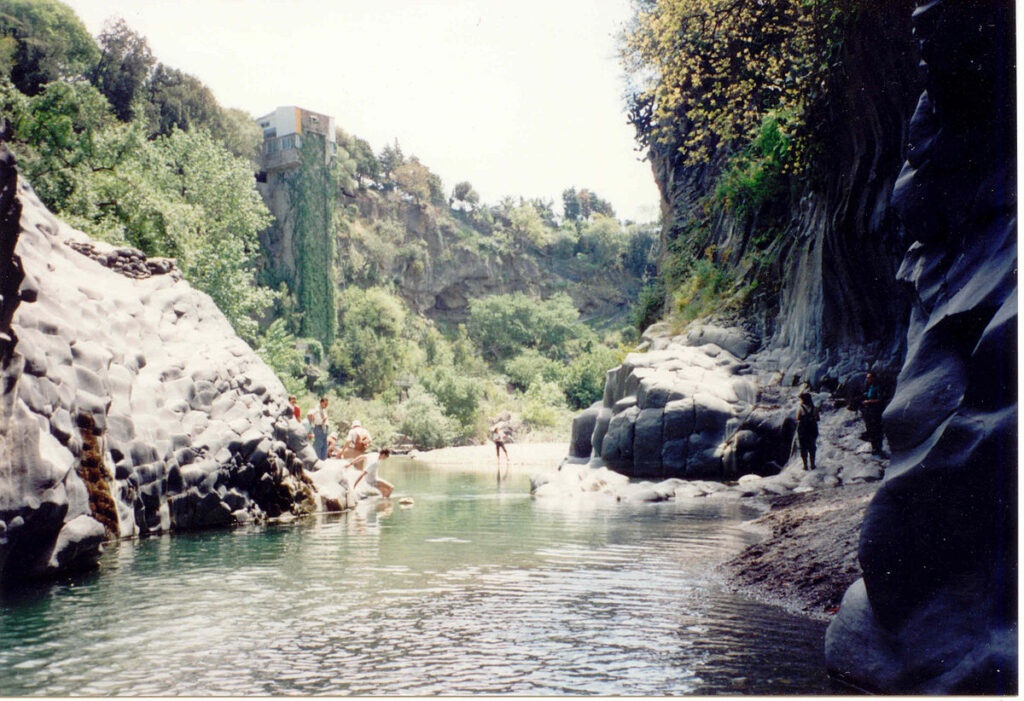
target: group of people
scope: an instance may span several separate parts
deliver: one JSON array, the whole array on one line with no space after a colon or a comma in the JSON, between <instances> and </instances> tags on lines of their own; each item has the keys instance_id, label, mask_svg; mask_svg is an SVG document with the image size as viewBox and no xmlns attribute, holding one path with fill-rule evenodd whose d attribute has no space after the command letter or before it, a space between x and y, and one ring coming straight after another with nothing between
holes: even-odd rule
<instances>
[{"instance_id":1,"label":"group of people","mask_svg":"<svg viewBox=\"0 0 1024 701\"><path fill-rule=\"evenodd\" d=\"M318 407L308 411L304 421L295 395L288 398L295 419L302 423L311 442L318 459L340 459L349 461L349 466L361 469L361 473L352 484L353 489L365 476L369 485L379 489L384 497L389 496L394 486L378 476L379 464L390 456L390 450L385 447L378 450L377 459L366 464L372 440L370 433L361 424L360 420L354 420L351 424L344 441L339 443L337 433L331 431L331 425L327 410L329 403L328 397L320 396Z\"/></svg>"},{"instance_id":2,"label":"group of people","mask_svg":"<svg viewBox=\"0 0 1024 701\"><path fill-rule=\"evenodd\" d=\"M859 405L865 425L865 437L871 442L873 454L882 455L884 437L882 419L882 413L884 406L880 386L875 375L870 372L866 374L864 391ZM816 470L816 442L818 434L819 409L815 406L811 393L806 391L800 394L800 404L797 414L797 438L804 469Z\"/></svg>"}]
</instances>

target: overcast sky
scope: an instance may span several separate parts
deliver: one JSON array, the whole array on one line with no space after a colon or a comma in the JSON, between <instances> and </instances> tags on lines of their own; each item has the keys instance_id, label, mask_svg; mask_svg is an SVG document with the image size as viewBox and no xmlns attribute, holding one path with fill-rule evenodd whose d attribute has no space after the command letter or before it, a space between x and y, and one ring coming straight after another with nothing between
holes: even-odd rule
<instances>
[{"instance_id":1,"label":"overcast sky","mask_svg":"<svg viewBox=\"0 0 1024 701\"><path fill-rule=\"evenodd\" d=\"M157 60L197 76L211 88L222 106L242 108L257 117L281 105L296 105L332 115L343 129L367 140L376 152L397 137L405 155L415 155L442 178L448 191L458 181L469 180L488 204L506 195L550 198L561 214L561 193L566 187L588 188L612 203L620 218L656 220L658 197L648 162L640 162L625 114L624 80L616 52L616 36L631 14L628 0L111 0L66 0L94 36L106 20L118 16L147 38Z\"/></svg>"}]
</instances>

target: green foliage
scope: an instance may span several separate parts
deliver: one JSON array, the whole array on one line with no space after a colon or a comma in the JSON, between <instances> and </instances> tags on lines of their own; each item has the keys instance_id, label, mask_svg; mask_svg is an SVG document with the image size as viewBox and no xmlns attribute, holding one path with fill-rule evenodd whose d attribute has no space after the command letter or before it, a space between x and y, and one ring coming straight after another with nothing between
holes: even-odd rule
<instances>
[{"instance_id":1,"label":"green foliage","mask_svg":"<svg viewBox=\"0 0 1024 701\"><path fill-rule=\"evenodd\" d=\"M509 384L516 390L525 391L533 384L538 381L556 382L561 378L564 366L561 362L549 359L534 349L527 349L504 363L503 368L509 379Z\"/></svg>"},{"instance_id":2,"label":"green foliage","mask_svg":"<svg viewBox=\"0 0 1024 701\"><path fill-rule=\"evenodd\" d=\"M579 236L578 250L588 255L594 262L610 264L614 264L629 244L618 222L613 218L600 214L594 214L582 229Z\"/></svg>"},{"instance_id":3,"label":"green foliage","mask_svg":"<svg viewBox=\"0 0 1024 701\"><path fill-rule=\"evenodd\" d=\"M571 221L585 220L595 213L606 217L614 218L615 214L611 204L601 198L594 193L584 188L577 192L575 188L568 188L562 194L564 219Z\"/></svg>"},{"instance_id":4,"label":"green foliage","mask_svg":"<svg viewBox=\"0 0 1024 701\"><path fill-rule=\"evenodd\" d=\"M434 396L418 385L411 387L408 399L398 407L399 416L397 425L400 432L410 437L417 446L428 449L440 448L451 444L458 434L458 429L454 421L445 414L441 406Z\"/></svg>"},{"instance_id":5,"label":"green foliage","mask_svg":"<svg viewBox=\"0 0 1024 701\"><path fill-rule=\"evenodd\" d=\"M525 405L522 412L523 421L530 427L551 427L558 424L561 416L566 413L565 406L565 396L559 385L553 382L538 381L531 385L525 394Z\"/></svg>"},{"instance_id":6,"label":"green foliage","mask_svg":"<svg viewBox=\"0 0 1024 701\"><path fill-rule=\"evenodd\" d=\"M390 180L395 170L405 162L405 158L401 148L396 138L394 145L386 145L381 151L378 157L379 166L385 179Z\"/></svg>"},{"instance_id":7,"label":"green foliage","mask_svg":"<svg viewBox=\"0 0 1024 701\"><path fill-rule=\"evenodd\" d=\"M664 310L666 295L663 280L658 278L644 286L640 292L631 314L633 324L638 333L642 333L646 328L660 320Z\"/></svg>"},{"instance_id":8,"label":"green foliage","mask_svg":"<svg viewBox=\"0 0 1024 701\"><path fill-rule=\"evenodd\" d=\"M122 18L114 22L108 22L99 36L101 51L100 59L89 73L90 80L108 100L117 118L126 122L132 120L136 100L141 98L143 90L155 61L146 39L128 26Z\"/></svg>"},{"instance_id":9,"label":"green foliage","mask_svg":"<svg viewBox=\"0 0 1024 701\"><path fill-rule=\"evenodd\" d=\"M205 128L214 133L221 133L221 109L211 91L198 79L177 69L168 67L161 63L157 65L150 79L148 87L148 101L146 108L152 133L167 135L174 129L188 130L194 128Z\"/></svg>"},{"instance_id":10,"label":"green foliage","mask_svg":"<svg viewBox=\"0 0 1024 701\"><path fill-rule=\"evenodd\" d=\"M337 381L348 384L362 395L372 397L394 388L406 356L405 343L400 340L406 318L406 312L401 300L382 288L359 289L350 287L345 292L341 305L341 326L338 340L331 346L328 355L330 371Z\"/></svg>"},{"instance_id":11,"label":"green foliage","mask_svg":"<svg viewBox=\"0 0 1024 701\"><path fill-rule=\"evenodd\" d=\"M729 212L743 218L758 212L762 207L780 197L785 192L787 158L790 154L792 137L786 130L787 123L791 118L776 111L765 114L759 134L747 147L731 158L717 182L714 197L715 202Z\"/></svg>"},{"instance_id":12,"label":"green foliage","mask_svg":"<svg viewBox=\"0 0 1024 701\"><path fill-rule=\"evenodd\" d=\"M509 295L496 295L470 301L470 314L466 329L484 356L498 360L510 358L522 349L533 348L548 357L565 358L569 351L569 342L575 339L583 339L592 334L584 325L577 321L579 314L568 295L561 292L544 301L521 293Z\"/></svg>"},{"instance_id":13,"label":"green foliage","mask_svg":"<svg viewBox=\"0 0 1024 701\"><path fill-rule=\"evenodd\" d=\"M690 261L690 271L685 281L673 294L673 307L685 321L689 321L733 308L740 302L744 291L732 273L723 266L715 264L710 255Z\"/></svg>"},{"instance_id":14,"label":"green foliage","mask_svg":"<svg viewBox=\"0 0 1024 701\"><path fill-rule=\"evenodd\" d=\"M603 345L597 345L592 350L577 357L567 367L561 380L560 385L570 406L576 410L588 407L603 396L605 377L608 370L621 363L625 353Z\"/></svg>"},{"instance_id":15,"label":"green foliage","mask_svg":"<svg viewBox=\"0 0 1024 701\"><path fill-rule=\"evenodd\" d=\"M304 364L304 355L301 349L296 348L296 339L288 330L284 319L280 318L273 321L263 334L259 338L257 352L260 356L274 371L284 384L290 394L299 394L304 388L304 384L301 378Z\"/></svg>"},{"instance_id":16,"label":"green foliage","mask_svg":"<svg viewBox=\"0 0 1024 701\"><path fill-rule=\"evenodd\" d=\"M439 177L434 174L413 155L405 162L393 167L390 173L393 180L398 187L421 202L430 202L439 206L445 206L443 185Z\"/></svg>"},{"instance_id":17,"label":"green foliage","mask_svg":"<svg viewBox=\"0 0 1024 701\"><path fill-rule=\"evenodd\" d=\"M478 380L463 373L449 365L440 365L432 368L424 374L421 381L424 387L438 402L446 415L460 424L463 429L473 427L483 390Z\"/></svg>"},{"instance_id":18,"label":"green foliage","mask_svg":"<svg viewBox=\"0 0 1024 701\"><path fill-rule=\"evenodd\" d=\"M337 308L334 273L336 252L335 237L337 222L335 216L336 203L337 173L326 161L326 140L320 135L310 133L303 138L300 150L300 166L287 180L295 213L294 240L297 270L296 295L304 313L301 327L303 335L318 339L325 346L329 348L334 341L337 329Z\"/></svg>"},{"instance_id":19,"label":"green foliage","mask_svg":"<svg viewBox=\"0 0 1024 701\"><path fill-rule=\"evenodd\" d=\"M623 43L623 56L628 70L641 82L633 94L631 116L641 142L678 150L687 164L708 163L717 148L741 146L754 141L766 115L774 110L790 114L798 127L808 106L823 95L829 73L834 67L841 27L855 9L853 3L836 0L656 0L639 5L635 20ZM793 143L792 167L803 168L805 150L801 143Z\"/></svg>"},{"instance_id":20,"label":"green foliage","mask_svg":"<svg viewBox=\"0 0 1024 701\"><path fill-rule=\"evenodd\" d=\"M48 83L62 79L70 79L87 73L100 57L99 49L81 21L70 8L57 0L0 0L0 37L4 38L1 48L4 59L5 74L23 94L34 96Z\"/></svg>"},{"instance_id":21,"label":"green foliage","mask_svg":"<svg viewBox=\"0 0 1024 701\"><path fill-rule=\"evenodd\" d=\"M453 204L457 202L471 209L476 207L480 201L480 196L473 188L471 184L467 181L463 181L456 184L453 190L451 198Z\"/></svg>"}]
</instances>

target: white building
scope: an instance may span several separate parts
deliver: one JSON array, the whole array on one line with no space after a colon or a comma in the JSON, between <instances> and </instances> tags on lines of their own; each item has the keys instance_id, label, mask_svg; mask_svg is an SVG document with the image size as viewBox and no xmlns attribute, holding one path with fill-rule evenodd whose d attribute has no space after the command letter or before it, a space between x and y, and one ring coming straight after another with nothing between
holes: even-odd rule
<instances>
[{"instance_id":1,"label":"white building","mask_svg":"<svg viewBox=\"0 0 1024 701\"><path fill-rule=\"evenodd\" d=\"M282 106L257 120L263 132L264 141L262 150L263 170L267 172L275 172L297 167L300 163L300 150L304 138L309 138L314 135L318 138L324 138L326 142L325 159L329 161L336 153L335 118L293 106Z\"/></svg>"}]
</instances>

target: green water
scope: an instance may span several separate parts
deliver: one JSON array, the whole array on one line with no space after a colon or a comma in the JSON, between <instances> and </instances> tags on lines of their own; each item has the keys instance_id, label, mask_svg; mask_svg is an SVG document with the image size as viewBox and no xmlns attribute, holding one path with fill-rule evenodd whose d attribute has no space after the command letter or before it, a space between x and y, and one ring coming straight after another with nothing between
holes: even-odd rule
<instances>
[{"instance_id":1,"label":"green water","mask_svg":"<svg viewBox=\"0 0 1024 701\"><path fill-rule=\"evenodd\" d=\"M391 460L383 475L397 486L391 502L364 502L353 512L315 517L292 524L156 538L108 546L100 571L71 581L7 592L0 601L0 695L526 694L541 695L572 693L625 695L741 693L758 694L829 693L822 657L824 627L728 593L711 573L712 567L754 540L738 523L751 516L738 505L712 501L639 505L568 505L531 499L527 476L517 473L499 487L490 472L440 470L410 461ZM396 498L407 494L416 502L400 508Z\"/></svg>"}]
</instances>

